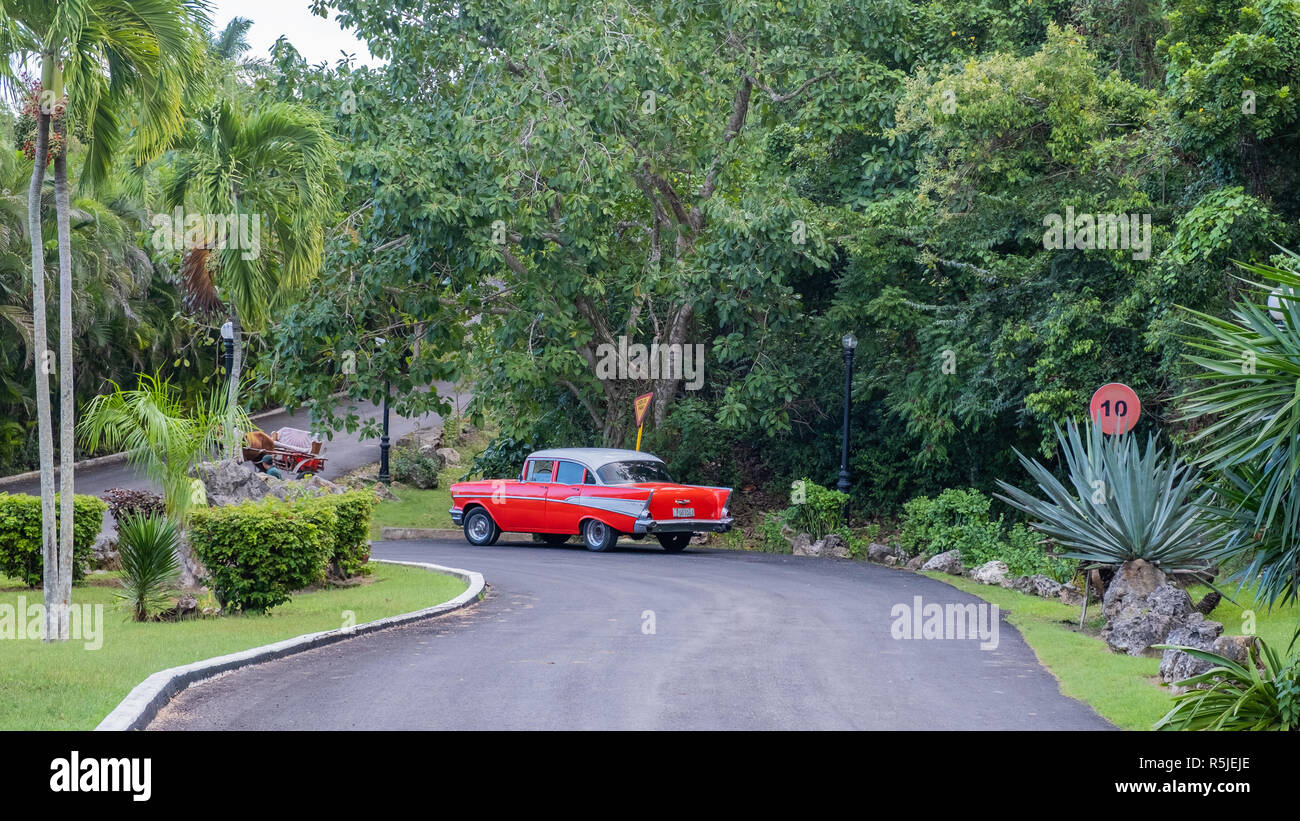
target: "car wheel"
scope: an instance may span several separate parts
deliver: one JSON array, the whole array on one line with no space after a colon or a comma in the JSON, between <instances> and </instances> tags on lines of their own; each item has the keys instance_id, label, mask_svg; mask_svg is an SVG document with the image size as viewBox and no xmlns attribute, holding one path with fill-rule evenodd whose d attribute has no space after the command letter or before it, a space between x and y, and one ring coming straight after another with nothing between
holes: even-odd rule
<instances>
[{"instance_id":1,"label":"car wheel","mask_svg":"<svg viewBox=\"0 0 1300 821\"><path fill-rule=\"evenodd\" d=\"M545 545L552 546L560 546L566 544L571 537L566 534L538 534Z\"/></svg>"},{"instance_id":2,"label":"car wheel","mask_svg":"<svg viewBox=\"0 0 1300 821\"><path fill-rule=\"evenodd\" d=\"M618 533L608 525L598 520L590 519L582 525L582 534L584 543L587 549L594 552L606 552L617 542Z\"/></svg>"},{"instance_id":3,"label":"car wheel","mask_svg":"<svg viewBox=\"0 0 1300 821\"><path fill-rule=\"evenodd\" d=\"M683 551L689 544L692 534L688 533L672 533L668 534L662 534L657 537L664 550L671 553L677 553Z\"/></svg>"},{"instance_id":4,"label":"car wheel","mask_svg":"<svg viewBox=\"0 0 1300 821\"><path fill-rule=\"evenodd\" d=\"M466 516L463 527L467 541L476 546L490 546L497 541L501 533L500 529L486 511L482 508L475 508Z\"/></svg>"}]
</instances>

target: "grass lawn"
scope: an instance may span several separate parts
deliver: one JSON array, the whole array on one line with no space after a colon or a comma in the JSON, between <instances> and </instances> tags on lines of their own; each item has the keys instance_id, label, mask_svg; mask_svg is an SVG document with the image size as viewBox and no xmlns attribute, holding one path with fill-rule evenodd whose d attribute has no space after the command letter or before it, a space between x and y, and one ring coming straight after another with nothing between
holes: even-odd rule
<instances>
[{"instance_id":1,"label":"grass lawn","mask_svg":"<svg viewBox=\"0 0 1300 821\"><path fill-rule=\"evenodd\" d=\"M423 490L394 483L392 490L399 500L381 502L374 511L371 528L371 540L380 540L382 527L432 528L455 529L449 513L452 503L449 487L463 476L476 456L484 450L491 439L490 432L476 431L467 437L467 441L454 447L461 455L461 464L449 465L439 473L438 488Z\"/></svg>"},{"instance_id":2,"label":"grass lawn","mask_svg":"<svg viewBox=\"0 0 1300 821\"><path fill-rule=\"evenodd\" d=\"M1061 693L1088 703L1101 715L1122 729L1147 730L1171 708L1170 692L1158 683L1159 657L1133 657L1112 652L1095 634L1101 625L1100 604L1089 604L1089 619L1085 632L1078 631L1079 608L946 574L931 572L924 574L998 605L1009 623L1016 627L1041 661L1059 680ZM1243 609L1256 609L1256 633L1278 650L1284 650L1300 618L1300 607L1274 608L1271 613L1254 603L1250 591L1244 591L1236 606L1225 600L1207 618L1224 623L1224 634L1241 635ZM1194 601L1207 591L1203 587L1189 589Z\"/></svg>"},{"instance_id":3,"label":"grass lawn","mask_svg":"<svg viewBox=\"0 0 1300 821\"><path fill-rule=\"evenodd\" d=\"M73 604L103 604L102 647L90 651L81 640L52 645L30 640L0 640L0 730L93 729L133 687L158 670L276 642L299 635L344 626L344 611L353 611L356 624L440 604L464 592L466 585L458 579L421 569L375 563L367 584L295 594L290 602L261 615L239 615L164 623L133 623L114 605L116 585L94 575L90 584L73 588ZM42 591L23 588L17 581L0 576L0 605L15 607L21 595L28 606L43 601Z\"/></svg>"}]
</instances>

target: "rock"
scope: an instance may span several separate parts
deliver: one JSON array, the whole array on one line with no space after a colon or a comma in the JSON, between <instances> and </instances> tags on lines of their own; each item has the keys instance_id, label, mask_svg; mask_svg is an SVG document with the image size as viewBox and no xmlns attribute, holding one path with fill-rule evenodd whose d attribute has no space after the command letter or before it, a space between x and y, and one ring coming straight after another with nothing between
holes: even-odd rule
<instances>
[{"instance_id":1,"label":"rock","mask_svg":"<svg viewBox=\"0 0 1300 821\"><path fill-rule=\"evenodd\" d=\"M799 533L792 542L792 554L798 556L820 556L821 541L814 543L809 533Z\"/></svg>"},{"instance_id":2,"label":"rock","mask_svg":"<svg viewBox=\"0 0 1300 821\"><path fill-rule=\"evenodd\" d=\"M1129 605L1128 600L1141 603L1154 590L1168 581L1165 574L1153 565L1139 559L1126 562L1122 564L1107 587L1103 599L1103 613L1109 621L1113 619Z\"/></svg>"},{"instance_id":3,"label":"rock","mask_svg":"<svg viewBox=\"0 0 1300 821\"><path fill-rule=\"evenodd\" d=\"M300 486L308 489L318 495L330 495L341 494L347 492L347 487L332 482L323 478L318 475L314 475L298 483Z\"/></svg>"},{"instance_id":4,"label":"rock","mask_svg":"<svg viewBox=\"0 0 1300 821\"><path fill-rule=\"evenodd\" d=\"M707 532L697 533L691 535L690 544L695 545L707 545L710 541L711 534Z\"/></svg>"},{"instance_id":5,"label":"rock","mask_svg":"<svg viewBox=\"0 0 1300 821\"><path fill-rule=\"evenodd\" d=\"M252 465L235 460L222 460L215 462L204 462L195 466L191 473L204 484L208 504L214 506L225 506L260 500L270 494L270 490Z\"/></svg>"},{"instance_id":6,"label":"rock","mask_svg":"<svg viewBox=\"0 0 1300 821\"><path fill-rule=\"evenodd\" d=\"M916 571L921 569L928 559L924 554L920 554L907 561L905 566L907 569Z\"/></svg>"},{"instance_id":7,"label":"rock","mask_svg":"<svg viewBox=\"0 0 1300 821\"><path fill-rule=\"evenodd\" d=\"M433 450L443 447L443 431L441 427L435 428L422 428L418 427L410 432L398 438L393 444L395 448L413 448L418 450L428 447Z\"/></svg>"},{"instance_id":8,"label":"rock","mask_svg":"<svg viewBox=\"0 0 1300 821\"><path fill-rule=\"evenodd\" d=\"M1083 602L1083 593L1072 583L1066 583L1061 585L1058 592L1058 596L1062 603L1072 606L1082 606Z\"/></svg>"},{"instance_id":9,"label":"rock","mask_svg":"<svg viewBox=\"0 0 1300 821\"><path fill-rule=\"evenodd\" d=\"M971 577L976 581L985 584L1001 584L1005 579L1009 570L1008 566L1000 560L992 560L975 569Z\"/></svg>"},{"instance_id":10,"label":"rock","mask_svg":"<svg viewBox=\"0 0 1300 821\"><path fill-rule=\"evenodd\" d=\"M1100 635L1113 650L1135 656L1147 655L1152 645L1167 643L1166 638L1175 628L1201 620L1203 616L1195 611L1187 592L1170 584L1161 584L1140 601L1131 593L1123 598L1124 607L1109 618Z\"/></svg>"},{"instance_id":11,"label":"rock","mask_svg":"<svg viewBox=\"0 0 1300 821\"><path fill-rule=\"evenodd\" d=\"M814 545L815 555L832 558L847 559L851 557L848 545L844 539L837 534L832 533L820 540Z\"/></svg>"},{"instance_id":12,"label":"rock","mask_svg":"<svg viewBox=\"0 0 1300 821\"><path fill-rule=\"evenodd\" d=\"M101 532L92 546L93 560L92 564L93 569L112 570L117 570L121 568L120 559L117 540Z\"/></svg>"},{"instance_id":13,"label":"rock","mask_svg":"<svg viewBox=\"0 0 1300 821\"><path fill-rule=\"evenodd\" d=\"M376 482L369 487L374 493L377 499L384 501L400 501L400 499L392 490L390 486L382 482Z\"/></svg>"},{"instance_id":14,"label":"rock","mask_svg":"<svg viewBox=\"0 0 1300 821\"><path fill-rule=\"evenodd\" d=\"M1244 666L1249 662L1249 651L1257 646L1255 636L1220 636L1214 641L1213 652Z\"/></svg>"},{"instance_id":15,"label":"rock","mask_svg":"<svg viewBox=\"0 0 1300 821\"><path fill-rule=\"evenodd\" d=\"M922 571L938 571L956 575L962 575L963 569L959 550L950 550L935 556L921 566Z\"/></svg>"},{"instance_id":16,"label":"rock","mask_svg":"<svg viewBox=\"0 0 1300 821\"><path fill-rule=\"evenodd\" d=\"M894 564L905 557L901 549L893 545L882 544L874 542L868 545L867 553L867 557L869 561L880 563L888 563L888 558L893 557L895 560Z\"/></svg>"},{"instance_id":17,"label":"rock","mask_svg":"<svg viewBox=\"0 0 1300 821\"><path fill-rule=\"evenodd\" d=\"M1042 574L1035 574L1017 578L1011 583L1011 588L1019 592L1044 598L1054 598L1058 597L1062 585L1054 580Z\"/></svg>"},{"instance_id":18,"label":"rock","mask_svg":"<svg viewBox=\"0 0 1300 821\"><path fill-rule=\"evenodd\" d=\"M451 448L438 448L435 452L442 460L444 466L449 465L457 466L461 464L461 457L458 451Z\"/></svg>"},{"instance_id":19,"label":"rock","mask_svg":"<svg viewBox=\"0 0 1300 821\"><path fill-rule=\"evenodd\" d=\"M900 556L890 555L885 555L883 563L887 566L898 566L901 562Z\"/></svg>"},{"instance_id":20,"label":"rock","mask_svg":"<svg viewBox=\"0 0 1300 821\"><path fill-rule=\"evenodd\" d=\"M168 615L174 618L182 618L197 613L198 609L198 602L195 596L187 594L182 594L178 599L175 606L171 610Z\"/></svg>"},{"instance_id":21,"label":"rock","mask_svg":"<svg viewBox=\"0 0 1300 821\"><path fill-rule=\"evenodd\" d=\"M1199 613L1182 625L1172 629L1161 643L1189 647L1205 651L1216 652L1215 647L1223 628L1222 624L1205 620ZM1177 682L1205 673L1213 667L1212 663L1198 659L1182 651L1169 649L1163 651L1159 672L1162 681L1171 685ZM1176 692L1181 692L1188 688L1180 687L1170 687Z\"/></svg>"}]
</instances>

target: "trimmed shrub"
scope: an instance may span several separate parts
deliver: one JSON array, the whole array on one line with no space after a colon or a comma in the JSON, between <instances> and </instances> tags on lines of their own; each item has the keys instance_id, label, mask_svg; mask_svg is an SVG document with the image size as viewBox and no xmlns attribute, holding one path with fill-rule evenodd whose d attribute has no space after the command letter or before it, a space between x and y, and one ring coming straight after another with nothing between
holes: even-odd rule
<instances>
[{"instance_id":1,"label":"trimmed shrub","mask_svg":"<svg viewBox=\"0 0 1300 821\"><path fill-rule=\"evenodd\" d=\"M426 454L413 447L406 447L392 451L392 476L395 481L421 489L430 489L438 487L439 480L438 476L442 466L441 460L435 454Z\"/></svg>"},{"instance_id":2,"label":"trimmed shrub","mask_svg":"<svg viewBox=\"0 0 1300 821\"><path fill-rule=\"evenodd\" d=\"M29 587L35 587L43 581L43 563L41 533L41 499L35 496L0 493L0 573L20 580ZM93 560L93 545L102 529L106 503L96 497L79 495L74 497L74 580L81 580ZM58 505L56 496L56 517Z\"/></svg>"},{"instance_id":3,"label":"trimmed shrub","mask_svg":"<svg viewBox=\"0 0 1300 821\"><path fill-rule=\"evenodd\" d=\"M369 561L370 548L369 538L372 513L377 501L373 493L369 491L353 491L347 493L322 497L316 502L332 507L336 513L335 541L334 550L330 559L330 576L343 580L367 572L365 565Z\"/></svg>"},{"instance_id":4,"label":"trimmed shrub","mask_svg":"<svg viewBox=\"0 0 1300 821\"><path fill-rule=\"evenodd\" d=\"M196 510L191 521L190 544L207 569L206 583L211 586L223 608L232 611L262 612L290 600L291 592L322 581L335 550L338 519L335 505L312 502L288 503L274 500Z\"/></svg>"},{"instance_id":5,"label":"trimmed shrub","mask_svg":"<svg viewBox=\"0 0 1300 821\"><path fill-rule=\"evenodd\" d=\"M119 529L127 517L156 516L165 516L165 501L161 495L145 490L136 490L121 488L113 488L106 491L102 498L108 505L108 509Z\"/></svg>"},{"instance_id":6,"label":"trimmed shrub","mask_svg":"<svg viewBox=\"0 0 1300 821\"><path fill-rule=\"evenodd\" d=\"M808 532L815 542L843 525L844 510L849 498L847 494L821 486L805 478L793 484L792 501L796 502L784 513L784 520L797 532Z\"/></svg>"}]
</instances>

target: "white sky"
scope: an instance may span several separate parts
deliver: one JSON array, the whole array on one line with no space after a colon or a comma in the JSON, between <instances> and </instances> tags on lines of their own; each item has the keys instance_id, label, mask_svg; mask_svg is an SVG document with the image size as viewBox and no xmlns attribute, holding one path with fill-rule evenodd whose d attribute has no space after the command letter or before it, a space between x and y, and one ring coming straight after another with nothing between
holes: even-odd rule
<instances>
[{"instance_id":1,"label":"white sky","mask_svg":"<svg viewBox=\"0 0 1300 821\"><path fill-rule=\"evenodd\" d=\"M251 48L248 56L265 58L271 46L281 34L287 35L288 39L311 65L324 61L332 65L342 56L341 50L355 55L358 64L373 66L380 64L351 30L343 31L335 19L326 20L311 14L309 0L210 0L215 31L220 31L233 17L242 16L254 21L247 35Z\"/></svg>"}]
</instances>

